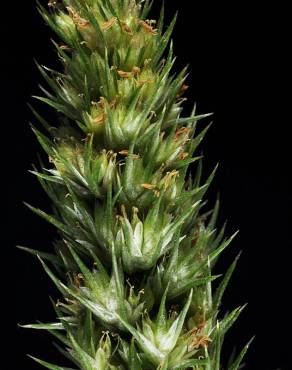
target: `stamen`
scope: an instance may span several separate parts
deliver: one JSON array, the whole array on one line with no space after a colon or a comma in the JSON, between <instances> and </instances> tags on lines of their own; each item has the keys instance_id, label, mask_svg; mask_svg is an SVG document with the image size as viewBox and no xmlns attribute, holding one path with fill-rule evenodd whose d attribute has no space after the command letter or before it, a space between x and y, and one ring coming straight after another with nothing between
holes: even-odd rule
<instances>
[{"instance_id":1,"label":"stamen","mask_svg":"<svg viewBox=\"0 0 292 370\"><path fill-rule=\"evenodd\" d=\"M117 19L118 18L114 17L109 20L103 23L102 23L101 27L102 31L106 31L111 28L115 23L116 25Z\"/></svg>"},{"instance_id":2,"label":"stamen","mask_svg":"<svg viewBox=\"0 0 292 370\"><path fill-rule=\"evenodd\" d=\"M146 32L152 35L156 35L158 34L157 30L152 27L149 23L146 22L148 21L139 20L138 22L143 28Z\"/></svg>"}]
</instances>

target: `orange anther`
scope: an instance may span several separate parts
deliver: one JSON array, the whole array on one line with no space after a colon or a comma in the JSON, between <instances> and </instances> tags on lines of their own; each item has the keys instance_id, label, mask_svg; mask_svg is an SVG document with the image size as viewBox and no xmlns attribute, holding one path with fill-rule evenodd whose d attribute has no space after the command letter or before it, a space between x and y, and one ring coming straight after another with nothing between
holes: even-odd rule
<instances>
[{"instance_id":1,"label":"orange anther","mask_svg":"<svg viewBox=\"0 0 292 370\"><path fill-rule=\"evenodd\" d=\"M153 35L157 35L158 34L157 30L153 28L150 24L145 21L141 20L139 20L138 23L142 26L145 31Z\"/></svg>"},{"instance_id":2,"label":"orange anther","mask_svg":"<svg viewBox=\"0 0 292 370\"><path fill-rule=\"evenodd\" d=\"M109 20L103 23L102 23L101 27L102 31L106 31L111 28L115 23L116 25L117 19L118 18L114 17Z\"/></svg>"}]
</instances>

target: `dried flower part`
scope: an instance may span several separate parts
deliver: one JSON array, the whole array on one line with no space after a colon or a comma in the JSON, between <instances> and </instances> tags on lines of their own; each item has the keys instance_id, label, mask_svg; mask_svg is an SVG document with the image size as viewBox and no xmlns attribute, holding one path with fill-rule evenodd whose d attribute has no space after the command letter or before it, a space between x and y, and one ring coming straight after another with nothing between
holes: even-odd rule
<instances>
[{"instance_id":1,"label":"dried flower part","mask_svg":"<svg viewBox=\"0 0 292 370\"><path fill-rule=\"evenodd\" d=\"M146 189L152 190L156 188L156 185L150 184L141 184L142 187Z\"/></svg>"},{"instance_id":2,"label":"dried flower part","mask_svg":"<svg viewBox=\"0 0 292 370\"><path fill-rule=\"evenodd\" d=\"M118 75L123 78L128 78L132 77L132 73L130 72L123 71L121 70L117 70Z\"/></svg>"},{"instance_id":3,"label":"dried flower part","mask_svg":"<svg viewBox=\"0 0 292 370\"><path fill-rule=\"evenodd\" d=\"M185 152L181 152L179 155L179 159L182 160L186 159L189 155L189 153Z\"/></svg>"},{"instance_id":4,"label":"dried flower part","mask_svg":"<svg viewBox=\"0 0 292 370\"><path fill-rule=\"evenodd\" d=\"M154 79L150 79L151 78L147 79L141 79L137 80L137 85L139 86L147 84L153 84L155 82Z\"/></svg>"},{"instance_id":5,"label":"dried flower part","mask_svg":"<svg viewBox=\"0 0 292 370\"><path fill-rule=\"evenodd\" d=\"M90 22L87 20L81 17L77 11L72 7L68 6L66 8L73 21L77 27L81 29L85 29L89 27L90 26Z\"/></svg>"},{"instance_id":6,"label":"dried flower part","mask_svg":"<svg viewBox=\"0 0 292 370\"><path fill-rule=\"evenodd\" d=\"M147 21L141 20L138 21L139 24L147 33L152 35L155 36L158 34L158 31L152 27L151 23L154 21L145 20Z\"/></svg>"},{"instance_id":7,"label":"dried flower part","mask_svg":"<svg viewBox=\"0 0 292 370\"><path fill-rule=\"evenodd\" d=\"M163 185L164 189L165 190L166 190L172 185L174 180L179 176L179 171L175 170L173 170L171 171L166 173L165 177L162 180Z\"/></svg>"},{"instance_id":8,"label":"dried flower part","mask_svg":"<svg viewBox=\"0 0 292 370\"><path fill-rule=\"evenodd\" d=\"M95 124L100 124L104 122L106 115L105 113L102 113L100 114L94 118L92 118L92 122Z\"/></svg>"},{"instance_id":9,"label":"dried flower part","mask_svg":"<svg viewBox=\"0 0 292 370\"><path fill-rule=\"evenodd\" d=\"M146 184L141 184L141 188L142 186L143 188L148 190L152 190L155 196L156 197L158 198L160 196L161 192L157 186L152 184L150 184L144 183Z\"/></svg>"},{"instance_id":10,"label":"dried flower part","mask_svg":"<svg viewBox=\"0 0 292 370\"><path fill-rule=\"evenodd\" d=\"M48 5L50 7L56 7L59 1L57 0L49 0Z\"/></svg>"},{"instance_id":11,"label":"dried flower part","mask_svg":"<svg viewBox=\"0 0 292 370\"><path fill-rule=\"evenodd\" d=\"M63 44L58 47L62 50L69 51L70 51L74 50L67 45Z\"/></svg>"},{"instance_id":12,"label":"dried flower part","mask_svg":"<svg viewBox=\"0 0 292 370\"><path fill-rule=\"evenodd\" d=\"M189 89L189 86L185 84L183 84L180 90L176 96L178 100L179 99L180 99L185 92Z\"/></svg>"},{"instance_id":13,"label":"dried flower part","mask_svg":"<svg viewBox=\"0 0 292 370\"><path fill-rule=\"evenodd\" d=\"M205 348L209 345L212 341L208 335L200 335L194 337L192 343L189 345L188 350L190 352L194 350L194 349Z\"/></svg>"},{"instance_id":14,"label":"dried flower part","mask_svg":"<svg viewBox=\"0 0 292 370\"><path fill-rule=\"evenodd\" d=\"M129 154L129 150L125 149L118 152L118 153L122 155L128 156ZM131 157L134 159L138 159L141 157L137 154L131 154Z\"/></svg>"},{"instance_id":15,"label":"dried flower part","mask_svg":"<svg viewBox=\"0 0 292 370\"><path fill-rule=\"evenodd\" d=\"M118 75L122 78L134 78L139 76L141 72L141 68L134 66L131 72L127 72L122 70L117 70ZM139 80L136 82L139 83Z\"/></svg>"},{"instance_id":16,"label":"dried flower part","mask_svg":"<svg viewBox=\"0 0 292 370\"><path fill-rule=\"evenodd\" d=\"M102 23L101 27L102 31L106 31L114 26L117 22L117 18L115 17L111 18L111 19L107 21Z\"/></svg>"},{"instance_id":17,"label":"dried flower part","mask_svg":"<svg viewBox=\"0 0 292 370\"><path fill-rule=\"evenodd\" d=\"M122 28L125 33L127 33L127 34L132 36L134 33L132 29L127 25L128 24L124 22L120 23L122 24Z\"/></svg>"},{"instance_id":18,"label":"dried flower part","mask_svg":"<svg viewBox=\"0 0 292 370\"><path fill-rule=\"evenodd\" d=\"M138 76L141 72L141 68L140 68L136 66L134 66L132 70L132 73L134 77Z\"/></svg>"}]
</instances>

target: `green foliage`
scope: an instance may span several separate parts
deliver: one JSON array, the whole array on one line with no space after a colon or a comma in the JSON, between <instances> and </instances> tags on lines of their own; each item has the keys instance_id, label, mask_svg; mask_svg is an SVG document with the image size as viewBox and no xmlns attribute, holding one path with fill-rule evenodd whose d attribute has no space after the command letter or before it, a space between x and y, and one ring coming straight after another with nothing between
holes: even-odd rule
<instances>
[{"instance_id":1,"label":"green foliage","mask_svg":"<svg viewBox=\"0 0 292 370\"><path fill-rule=\"evenodd\" d=\"M219 311L222 297L237 262L238 256L227 272L216 292L212 295L212 282L220 276L211 274L214 264L236 235L224 238L224 227L218 231L215 226L219 208L217 200L214 210L205 212L204 196L215 175L217 166L205 181L202 180L202 157L196 153L209 127L200 128L198 122L206 118L209 114L197 115L195 107L190 117L181 117L183 97L185 89L186 69L173 75L174 56L170 38L176 20L175 16L168 27L164 27L164 6L157 23L148 19L152 1L124 0L50 0L48 9L39 4L39 10L46 23L57 33L58 39L54 44L63 67L61 72L37 65L49 89L42 88L42 96L36 98L56 110L56 125L52 126L32 108L35 117L45 129L32 127L37 139L49 158L48 169L41 163L40 169L32 171L53 203L53 215L29 205L30 209L56 227L60 235L51 254L24 247L20 248L38 257L47 273L63 296L54 306L57 318L56 323L40 323L23 326L27 328L49 331L58 341L57 347L71 363L73 368L57 366L33 357L39 364L49 369L117 370L181 370L185 369L208 370L221 369L221 348L226 333L241 313L242 308L237 308L221 319ZM238 369L249 343L228 370ZM193 179L186 173L191 162L198 169Z\"/></svg>"}]
</instances>

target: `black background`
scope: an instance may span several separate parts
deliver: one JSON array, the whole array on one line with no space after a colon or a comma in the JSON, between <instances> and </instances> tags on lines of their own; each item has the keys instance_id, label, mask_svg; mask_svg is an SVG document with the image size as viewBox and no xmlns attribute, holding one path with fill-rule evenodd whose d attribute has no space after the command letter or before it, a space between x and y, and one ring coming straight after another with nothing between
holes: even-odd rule
<instances>
[{"instance_id":1,"label":"black background","mask_svg":"<svg viewBox=\"0 0 292 370\"><path fill-rule=\"evenodd\" d=\"M218 189L222 197L221 222L228 218L228 234L240 229L240 233L218 265L217 270L222 272L239 250L243 250L242 259L225 296L224 309L230 309L246 302L250 303L226 340L226 354L235 346L242 346L251 336L257 335L247 357L247 369L271 370L292 368L289 362L289 337L291 316L290 287L291 209L292 201L290 171L290 132L291 116L284 113L289 104L288 44L287 40L288 26L285 19L286 10L258 2L258 8L251 2L226 2L166 0L168 21L175 10L179 10L179 18L174 34L175 53L178 57L177 70L189 63L187 112L193 101L197 101L199 112L215 112L213 125L202 146L205 157L205 176L218 161L221 165L208 197L212 201ZM22 199L48 211L49 202L36 181L27 171L36 160L40 150L27 123L33 118L25 103L38 91L37 85L41 80L32 58L51 67L57 65L50 40L52 34L39 17L33 0L19 3L10 2L3 5L1 18L2 36L1 71L3 83L1 89L1 133L1 183L4 187L2 194L1 305L5 312L2 316L4 348L4 368L39 369L24 354L29 353L53 362L59 360L47 334L17 328L17 323L52 320L53 312L47 294L55 295L55 291L37 262L33 258L14 248L17 243L39 249L48 248L55 234L53 229L23 206ZM156 0L153 15L157 15L158 6L161 2Z\"/></svg>"}]
</instances>

